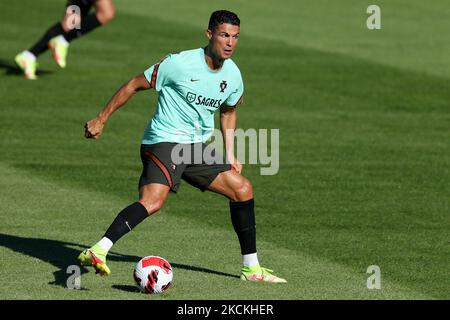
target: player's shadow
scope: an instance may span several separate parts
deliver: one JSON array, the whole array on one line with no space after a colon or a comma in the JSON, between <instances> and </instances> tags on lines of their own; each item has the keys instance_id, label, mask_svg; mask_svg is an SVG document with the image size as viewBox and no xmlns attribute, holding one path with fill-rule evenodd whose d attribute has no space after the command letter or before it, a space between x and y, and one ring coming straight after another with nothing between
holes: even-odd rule
<instances>
[{"instance_id":1,"label":"player's shadow","mask_svg":"<svg viewBox=\"0 0 450 320\"><path fill-rule=\"evenodd\" d=\"M0 234L0 246L8 248L14 251L40 260L54 265L58 270L54 272L54 281L49 282L49 284L67 287L67 280L73 272L68 271L68 267L72 265L79 265L77 258L80 252L88 247L86 246L74 243L61 241L38 238L29 238L5 234ZM108 256L109 260L116 261L138 261L137 257L123 255L111 252ZM80 267L81 274L88 273L88 268Z\"/></svg>"},{"instance_id":2,"label":"player's shadow","mask_svg":"<svg viewBox=\"0 0 450 320\"><path fill-rule=\"evenodd\" d=\"M141 293L141 291L136 287L138 286L132 285L112 285L112 288L122 291L134 293Z\"/></svg>"},{"instance_id":3,"label":"player's shadow","mask_svg":"<svg viewBox=\"0 0 450 320\"><path fill-rule=\"evenodd\" d=\"M0 59L0 69L1 69L5 70L5 74L7 75L14 76L23 76L23 71L15 64L13 60L9 60L1 58ZM39 77L40 76L53 73L53 71L38 69L36 73Z\"/></svg>"},{"instance_id":4,"label":"player's shadow","mask_svg":"<svg viewBox=\"0 0 450 320\"><path fill-rule=\"evenodd\" d=\"M54 281L49 282L49 284L67 287L67 280L71 273L68 273L68 267L72 265L79 265L77 258L80 252L88 247L80 244L69 242L39 238L28 238L0 233L0 245L14 251L40 260L54 265L58 270L54 272ZM173 267L192 271L208 273L223 276L238 278L238 276L208 269L183 264L171 263ZM142 258L138 256L119 254L111 251L108 255L108 261L115 261L136 263ZM131 291L132 286L113 286L114 288L127 291ZM82 275L90 271L82 266L80 269Z\"/></svg>"},{"instance_id":5,"label":"player's shadow","mask_svg":"<svg viewBox=\"0 0 450 320\"><path fill-rule=\"evenodd\" d=\"M170 263L173 268L178 268L190 271L200 272L212 274L222 276L230 277L239 279L239 276L235 275L236 274L231 274L218 271L212 270L205 268L188 265L176 263L170 262L172 263Z\"/></svg>"}]
</instances>

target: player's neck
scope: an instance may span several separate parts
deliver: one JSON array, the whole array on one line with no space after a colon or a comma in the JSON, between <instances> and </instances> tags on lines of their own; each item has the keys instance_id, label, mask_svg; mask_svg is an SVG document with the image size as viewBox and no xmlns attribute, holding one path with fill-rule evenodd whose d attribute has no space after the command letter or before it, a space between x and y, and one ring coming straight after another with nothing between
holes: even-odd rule
<instances>
[{"instance_id":1,"label":"player's neck","mask_svg":"<svg viewBox=\"0 0 450 320\"><path fill-rule=\"evenodd\" d=\"M215 56L212 52L209 46L206 46L204 50L205 60L209 68L214 71L217 71L221 69L223 65L225 60L215 57Z\"/></svg>"}]
</instances>

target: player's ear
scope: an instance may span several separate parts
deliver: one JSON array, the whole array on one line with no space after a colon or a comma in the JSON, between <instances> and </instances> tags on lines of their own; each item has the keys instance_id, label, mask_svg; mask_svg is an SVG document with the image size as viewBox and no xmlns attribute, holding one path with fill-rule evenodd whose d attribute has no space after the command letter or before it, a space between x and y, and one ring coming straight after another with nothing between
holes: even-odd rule
<instances>
[{"instance_id":1,"label":"player's ear","mask_svg":"<svg viewBox=\"0 0 450 320\"><path fill-rule=\"evenodd\" d=\"M211 41L212 35L212 30L208 29L207 31L206 29L206 35L209 41L210 39Z\"/></svg>"}]
</instances>

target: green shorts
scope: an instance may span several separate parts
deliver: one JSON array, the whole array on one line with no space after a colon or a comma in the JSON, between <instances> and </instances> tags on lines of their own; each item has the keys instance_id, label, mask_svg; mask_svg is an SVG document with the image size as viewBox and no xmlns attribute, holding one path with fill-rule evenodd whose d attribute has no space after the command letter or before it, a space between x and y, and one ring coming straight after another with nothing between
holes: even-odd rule
<instances>
[{"instance_id":1,"label":"green shorts","mask_svg":"<svg viewBox=\"0 0 450 320\"><path fill-rule=\"evenodd\" d=\"M140 153L143 166L143 170L139 182L139 189L143 186L148 184L155 183L163 184L169 186L172 192L177 192L182 179L204 192L217 176L220 173L231 169L231 165L226 163L221 159L220 163L214 163L210 164L210 160L203 158L198 150L205 150L207 145L202 143L181 145L176 143L163 142L150 145L142 144ZM187 153L180 152L176 153L182 155L188 155L181 164L178 159L172 159L172 151L175 146L183 147L183 150L191 150ZM211 155L216 155L212 151Z\"/></svg>"}]
</instances>

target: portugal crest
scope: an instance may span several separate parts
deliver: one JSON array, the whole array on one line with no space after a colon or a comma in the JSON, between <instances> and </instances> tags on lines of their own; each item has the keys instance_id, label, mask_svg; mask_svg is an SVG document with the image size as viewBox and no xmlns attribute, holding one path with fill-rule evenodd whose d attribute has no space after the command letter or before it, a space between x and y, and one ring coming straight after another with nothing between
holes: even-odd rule
<instances>
[{"instance_id":1,"label":"portugal crest","mask_svg":"<svg viewBox=\"0 0 450 320\"><path fill-rule=\"evenodd\" d=\"M220 84L220 92L221 92L223 93L227 86L227 83L224 79Z\"/></svg>"}]
</instances>

